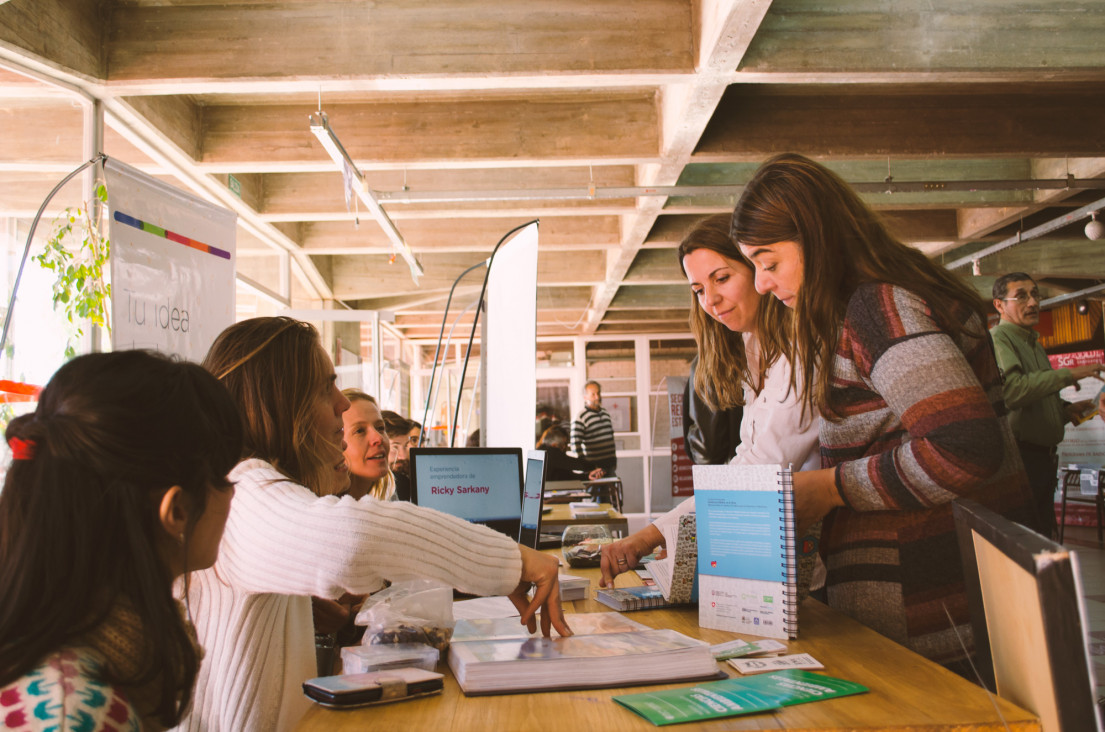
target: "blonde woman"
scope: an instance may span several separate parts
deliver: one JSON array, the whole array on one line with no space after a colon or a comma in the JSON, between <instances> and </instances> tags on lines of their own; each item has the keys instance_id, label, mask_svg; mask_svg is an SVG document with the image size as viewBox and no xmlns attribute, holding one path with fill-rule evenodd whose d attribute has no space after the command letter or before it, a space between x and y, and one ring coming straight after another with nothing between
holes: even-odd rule
<instances>
[{"instance_id":1,"label":"blonde woman","mask_svg":"<svg viewBox=\"0 0 1105 732\"><path fill-rule=\"evenodd\" d=\"M343 390L343 394L350 402L350 407L343 415L346 446L344 452L349 472L350 486L344 495L360 498L367 495L380 500L392 500L395 495L395 479L388 466L390 443L385 427L385 421L375 398L359 390L350 388Z\"/></svg>"},{"instance_id":2,"label":"blonde woman","mask_svg":"<svg viewBox=\"0 0 1105 732\"><path fill-rule=\"evenodd\" d=\"M194 707L182 726L194 730L289 730L310 706L300 690L303 681L317 674L310 596L330 598L379 590L385 580L433 578L470 594L509 596L521 614L521 622L536 631L538 608L543 631L570 635L559 602L557 559L527 548L490 529L408 503L342 496L350 481L343 450L344 414L351 404L336 386L336 373L313 325L289 318L254 318L229 327L216 340L203 363L228 389L242 412L245 437L242 459L228 477L235 483L236 499L227 523L222 552L213 568L195 574L189 594L199 641L207 653L196 686Z\"/></svg>"}]
</instances>

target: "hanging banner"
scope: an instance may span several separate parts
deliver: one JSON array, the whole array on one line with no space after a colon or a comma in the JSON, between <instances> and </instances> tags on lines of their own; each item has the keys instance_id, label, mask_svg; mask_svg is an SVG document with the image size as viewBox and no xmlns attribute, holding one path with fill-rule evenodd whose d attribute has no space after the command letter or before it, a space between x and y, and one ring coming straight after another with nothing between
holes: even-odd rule
<instances>
[{"instance_id":1,"label":"hanging banner","mask_svg":"<svg viewBox=\"0 0 1105 732\"><path fill-rule=\"evenodd\" d=\"M235 321L235 268L236 214L162 182L138 170L109 158L104 165L108 198L111 251L112 307L112 340L114 349L146 348L200 362L218 334Z\"/></svg>"},{"instance_id":2,"label":"hanging banner","mask_svg":"<svg viewBox=\"0 0 1105 732\"><path fill-rule=\"evenodd\" d=\"M1072 464L1105 465L1105 421L1096 414L1078 425L1066 424L1064 439L1057 447L1060 467ZM1078 384L1067 387L1059 393L1061 398L1071 403L1087 400L1096 401L1097 395L1103 385L1101 380L1093 377L1088 377L1081 380ZM1086 351L1048 356L1053 368L1065 368L1102 362L1105 358L1105 351L1099 349Z\"/></svg>"},{"instance_id":3,"label":"hanging banner","mask_svg":"<svg viewBox=\"0 0 1105 732\"><path fill-rule=\"evenodd\" d=\"M519 231L496 252L488 277L481 346L481 386L483 409L479 418L483 445L495 447L520 447L524 455L534 447L533 430L536 401L536 322L538 223L533 223Z\"/></svg>"},{"instance_id":4,"label":"hanging banner","mask_svg":"<svg viewBox=\"0 0 1105 732\"><path fill-rule=\"evenodd\" d=\"M672 497L693 496L692 466L693 464L686 451L683 430L683 395L687 380L686 378L668 376L667 381L670 421L671 465Z\"/></svg>"}]
</instances>

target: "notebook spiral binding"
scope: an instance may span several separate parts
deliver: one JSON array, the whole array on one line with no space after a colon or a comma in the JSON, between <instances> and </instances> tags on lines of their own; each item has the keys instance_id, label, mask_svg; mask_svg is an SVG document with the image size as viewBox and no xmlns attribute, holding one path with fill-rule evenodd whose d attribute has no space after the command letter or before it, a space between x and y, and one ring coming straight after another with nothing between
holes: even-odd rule
<instances>
[{"instance_id":1,"label":"notebook spiral binding","mask_svg":"<svg viewBox=\"0 0 1105 732\"><path fill-rule=\"evenodd\" d=\"M797 584L798 566L795 531L796 527L792 471L789 467L778 473L782 505L781 514L783 541L782 554L785 558L784 568L786 580L784 593L784 628L789 638L796 639L798 632L798 591Z\"/></svg>"}]
</instances>

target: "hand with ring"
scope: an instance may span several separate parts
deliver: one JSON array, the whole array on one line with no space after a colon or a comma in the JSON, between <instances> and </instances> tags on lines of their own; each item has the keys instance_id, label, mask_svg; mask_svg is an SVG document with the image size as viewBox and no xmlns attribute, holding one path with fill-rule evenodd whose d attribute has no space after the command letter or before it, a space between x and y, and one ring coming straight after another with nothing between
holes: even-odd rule
<instances>
[{"instance_id":1,"label":"hand with ring","mask_svg":"<svg viewBox=\"0 0 1105 732\"><path fill-rule=\"evenodd\" d=\"M616 576L638 566L641 558L650 554L659 546L663 545L663 538L660 532L655 526L650 524L643 529L621 540L602 546L600 587L613 587Z\"/></svg>"}]
</instances>

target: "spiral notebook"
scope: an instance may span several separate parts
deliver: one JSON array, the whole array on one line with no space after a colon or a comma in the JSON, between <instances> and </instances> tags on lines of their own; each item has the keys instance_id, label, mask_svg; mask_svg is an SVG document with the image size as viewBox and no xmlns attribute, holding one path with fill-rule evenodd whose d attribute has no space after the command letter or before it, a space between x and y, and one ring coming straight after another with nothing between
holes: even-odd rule
<instances>
[{"instance_id":1,"label":"spiral notebook","mask_svg":"<svg viewBox=\"0 0 1105 732\"><path fill-rule=\"evenodd\" d=\"M794 533L794 504L791 471L778 465L695 465L692 469L697 517L699 604L699 623L702 627L782 639L797 638L797 555Z\"/></svg>"}]
</instances>

